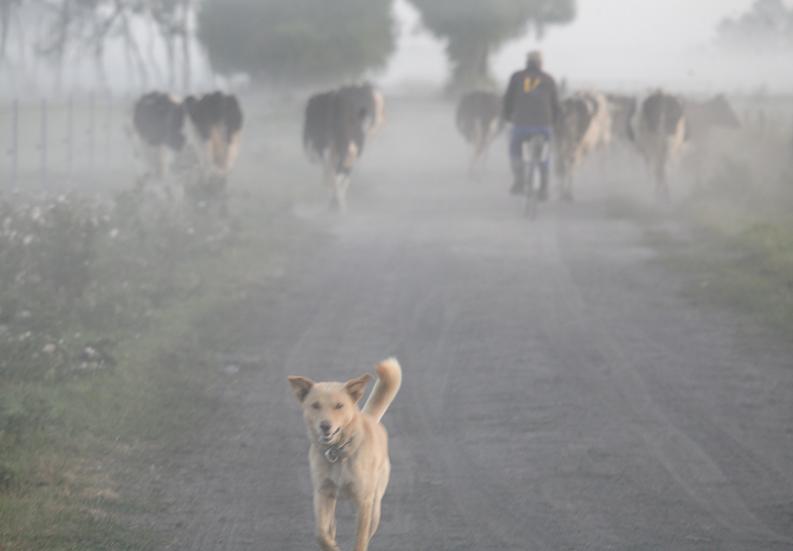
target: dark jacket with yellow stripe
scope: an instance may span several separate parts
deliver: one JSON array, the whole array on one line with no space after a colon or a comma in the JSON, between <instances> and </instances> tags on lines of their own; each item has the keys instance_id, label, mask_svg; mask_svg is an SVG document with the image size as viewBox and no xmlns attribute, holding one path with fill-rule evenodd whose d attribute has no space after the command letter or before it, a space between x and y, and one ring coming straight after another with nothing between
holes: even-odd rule
<instances>
[{"instance_id":1,"label":"dark jacket with yellow stripe","mask_svg":"<svg viewBox=\"0 0 793 551\"><path fill-rule=\"evenodd\" d=\"M529 126L549 128L554 128L559 118L559 103L556 84L553 78L545 72L534 69L526 69L512 74L503 102L503 112L504 120L520 126Z\"/></svg>"}]
</instances>

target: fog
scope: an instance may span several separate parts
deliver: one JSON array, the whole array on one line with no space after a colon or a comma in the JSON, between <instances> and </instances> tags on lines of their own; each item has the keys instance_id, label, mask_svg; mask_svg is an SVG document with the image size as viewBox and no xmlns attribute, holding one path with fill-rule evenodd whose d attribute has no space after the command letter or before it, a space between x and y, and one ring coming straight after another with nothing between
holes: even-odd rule
<instances>
[{"instance_id":1,"label":"fog","mask_svg":"<svg viewBox=\"0 0 793 551\"><path fill-rule=\"evenodd\" d=\"M793 0L0 0L0 551L229 551L321 549L463 551L579 550L774 551L793 548L793 254Z\"/></svg>"},{"instance_id":2,"label":"fog","mask_svg":"<svg viewBox=\"0 0 793 551\"><path fill-rule=\"evenodd\" d=\"M526 51L538 48L545 50L549 71L576 87L637 91L660 87L683 92L704 93L724 92L745 94L761 90L773 93L785 93L793 89L793 78L788 68L791 58L790 48L729 48L719 40L717 31L724 18L737 18L752 8L754 0L703 0L699 2L639 0L579 0L574 21L563 25L549 25L541 37L527 28L526 36L507 39L489 55L493 77L504 83L511 72L520 67ZM155 18L135 17L125 23L124 31L138 42L133 55L119 33L111 33L101 48L101 75L94 59L97 50L93 46L71 47L63 55L69 66L56 70L57 58L51 26L45 22L53 11L30 1L10 12L4 47L5 59L0 68L5 76L0 91L8 96L17 93L51 94L53 90L77 92L100 88L129 93L146 88L135 66L135 55L147 66L146 85L150 87L174 87L168 74L168 42L161 38ZM391 90L431 90L447 81L450 67L445 55L446 41L433 35L422 21L420 11L406 0L396 0L391 7L397 43L384 65L366 70L365 75ZM193 37L199 27L194 12L185 21L190 42L192 86L202 89L228 85L230 74L214 71L201 43ZM65 40L76 40L83 32L76 23ZM235 71L234 80L249 80L244 71ZM175 55L177 59L185 50L177 50ZM790 7L790 0L778 0Z\"/></svg>"},{"instance_id":3,"label":"fog","mask_svg":"<svg viewBox=\"0 0 793 551\"><path fill-rule=\"evenodd\" d=\"M752 6L754 0L708 0L689 2L684 0L661 2L650 0L583 0L578 3L578 14L575 21L566 26L553 28L541 39L530 37L514 40L492 55L493 73L502 83L520 66L527 51L539 48L545 51L549 71L577 87L635 91L660 87L694 93L749 93L761 90L777 93L789 93L793 88L793 77L788 67L793 61L792 51L760 52L726 51L716 43L716 29L725 17L736 17ZM397 89L415 87L421 82L438 84L445 81L448 71L443 52L444 43L422 28L419 12L405 0L395 2L395 11L400 22L400 40L398 49L382 77L383 82Z\"/></svg>"}]
</instances>

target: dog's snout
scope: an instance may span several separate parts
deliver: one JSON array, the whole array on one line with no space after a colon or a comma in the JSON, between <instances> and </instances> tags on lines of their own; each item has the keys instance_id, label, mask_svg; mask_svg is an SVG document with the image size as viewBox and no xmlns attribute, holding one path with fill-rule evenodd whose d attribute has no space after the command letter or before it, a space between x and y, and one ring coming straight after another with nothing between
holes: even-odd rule
<instances>
[{"instance_id":1,"label":"dog's snout","mask_svg":"<svg viewBox=\"0 0 793 551\"><path fill-rule=\"evenodd\" d=\"M323 433L327 434L329 433L331 428L331 424L330 423L326 421L322 421L319 425L320 428Z\"/></svg>"}]
</instances>

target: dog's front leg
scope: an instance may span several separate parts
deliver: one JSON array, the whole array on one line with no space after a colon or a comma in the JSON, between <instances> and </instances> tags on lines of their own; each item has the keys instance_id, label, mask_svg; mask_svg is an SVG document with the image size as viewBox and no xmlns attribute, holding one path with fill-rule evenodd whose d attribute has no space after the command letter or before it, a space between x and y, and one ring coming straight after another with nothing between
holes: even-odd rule
<instances>
[{"instance_id":1,"label":"dog's front leg","mask_svg":"<svg viewBox=\"0 0 793 551\"><path fill-rule=\"evenodd\" d=\"M357 499L358 515L356 542L355 551L366 551L372 534L371 530L374 496L370 493L366 493L368 494Z\"/></svg>"},{"instance_id":2,"label":"dog's front leg","mask_svg":"<svg viewBox=\"0 0 793 551\"><path fill-rule=\"evenodd\" d=\"M335 540L335 513L337 497L335 488L330 488L326 486L315 492L314 499L316 530L317 540L320 546L323 551L340 551Z\"/></svg>"}]
</instances>

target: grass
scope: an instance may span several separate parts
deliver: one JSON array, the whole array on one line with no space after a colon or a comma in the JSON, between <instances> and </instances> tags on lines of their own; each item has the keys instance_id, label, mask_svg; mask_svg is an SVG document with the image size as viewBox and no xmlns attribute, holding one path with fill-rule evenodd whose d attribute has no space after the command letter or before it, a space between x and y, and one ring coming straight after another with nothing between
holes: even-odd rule
<instances>
[{"instance_id":1,"label":"grass","mask_svg":"<svg viewBox=\"0 0 793 551\"><path fill-rule=\"evenodd\" d=\"M680 251L670 259L677 264L684 266L697 275L698 283L690 294L715 303L728 304L758 322L773 326L789 336L793 330L793 221L787 216L778 216L770 210L747 210L739 203L711 201L704 204L697 202L690 206L687 216L696 226L695 240L687 250Z\"/></svg>"},{"instance_id":2,"label":"grass","mask_svg":"<svg viewBox=\"0 0 793 551\"><path fill-rule=\"evenodd\" d=\"M662 253L662 263L686 275L689 283L684 293L693 301L729 308L740 313L749 321L776 328L788 339L793 332L793 219L789 215L793 201L788 191L783 188L777 192L760 195L712 192L697 195L665 212L624 199L615 199L608 204L608 211L611 216L638 220L645 226L645 242Z\"/></svg>"},{"instance_id":3,"label":"grass","mask_svg":"<svg viewBox=\"0 0 793 551\"><path fill-rule=\"evenodd\" d=\"M192 294L152 312L145 327L114 328L111 337L117 344L114 353L118 364L113 368L60 380L36 379L10 379L0 387L0 531L0 551L66 550L95 551L161 549L161 535L150 533L136 522L138 516L156 509L162 504L141 501L134 485L146 475L146 458L179 444L180 438L202 422L202 417L213 410L213 397L209 391L214 377L221 376L212 348L205 345L206 341L234 340L227 322L216 315L245 296L246 289L264 282L282 272L290 239L300 239L301 228L284 216L270 217L280 206L249 195L237 208L239 229L233 245L219 254L189 258L178 268L199 276L200 285Z\"/></svg>"}]
</instances>

